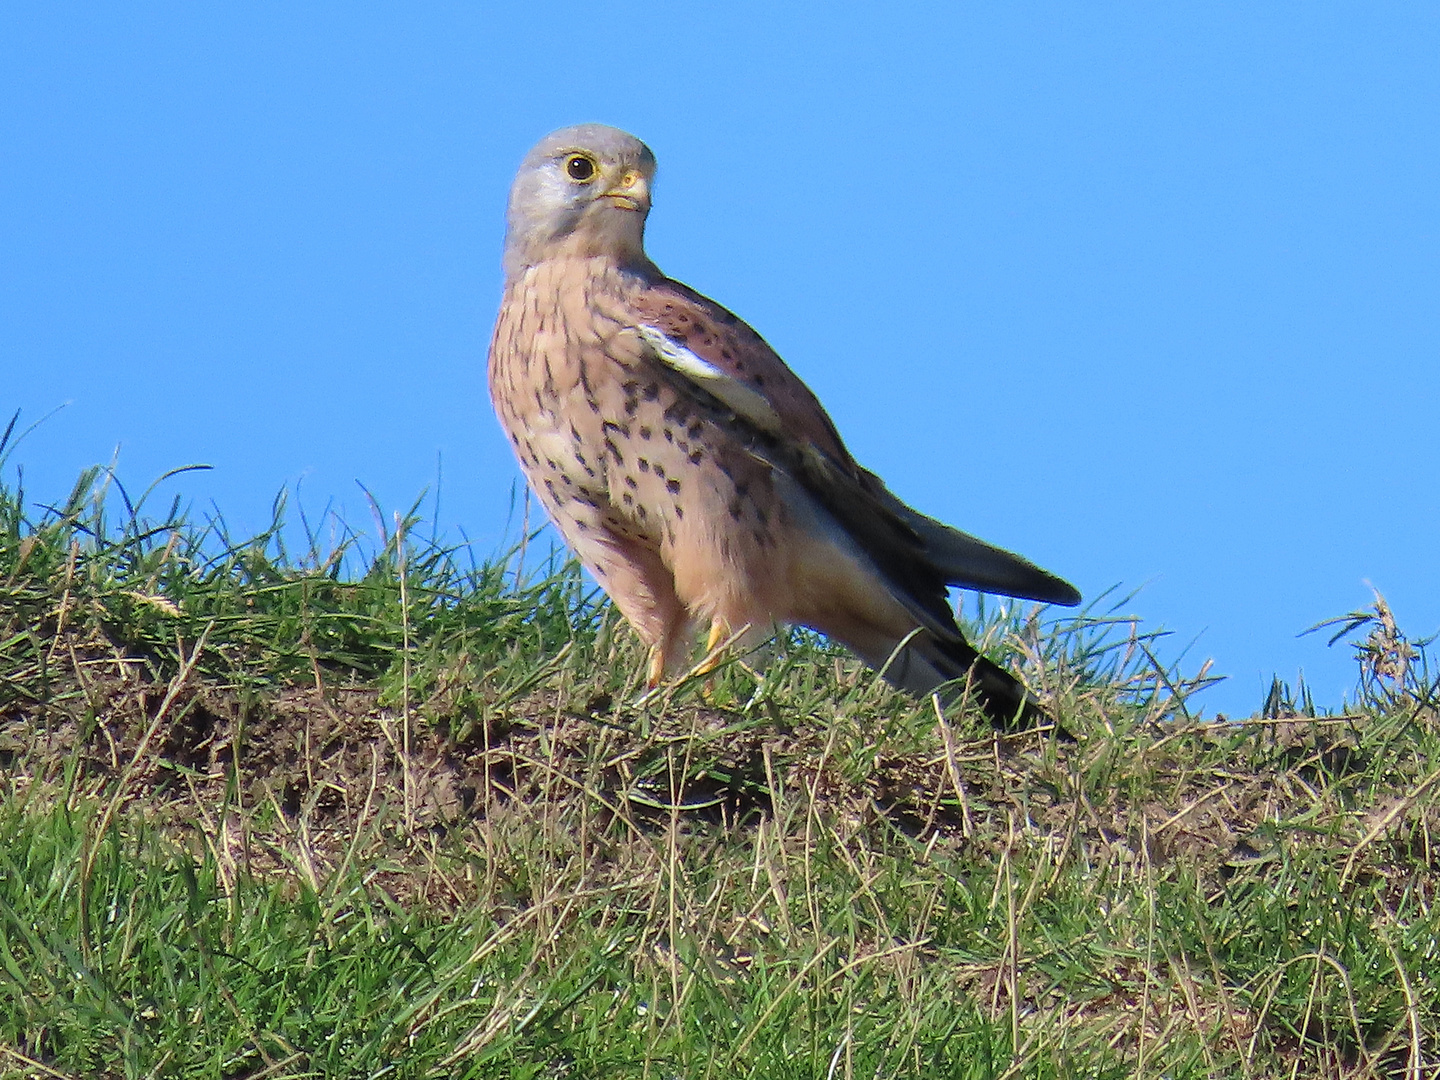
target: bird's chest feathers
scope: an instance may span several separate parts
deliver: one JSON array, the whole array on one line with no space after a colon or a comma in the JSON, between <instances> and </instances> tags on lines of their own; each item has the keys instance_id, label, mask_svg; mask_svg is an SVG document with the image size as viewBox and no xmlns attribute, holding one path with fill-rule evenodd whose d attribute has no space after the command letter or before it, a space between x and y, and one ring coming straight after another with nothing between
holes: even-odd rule
<instances>
[{"instance_id":1,"label":"bird's chest feathers","mask_svg":"<svg viewBox=\"0 0 1440 1080\"><path fill-rule=\"evenodd\" d=\"M529 325L515 330L514 354L525 357L512 375L521 386L499 403L526 475L566 537L583 552L586 537L607 535L655 549L669 566L755 564L744 579L758 579L774 560L773 533L778 523L769 465L754 455L736 425L761 410L747 398L729 401L723 376L626 310L624 293L600 288L590 279L581 287L556 291L538 286L561 283L541 275L525 305L509 305L529 313ZM710 586L676 571L681 595L700 598ZM753 421L761 428L773 426L776 418L767 410Z\"/></svg>"}]
</instances>

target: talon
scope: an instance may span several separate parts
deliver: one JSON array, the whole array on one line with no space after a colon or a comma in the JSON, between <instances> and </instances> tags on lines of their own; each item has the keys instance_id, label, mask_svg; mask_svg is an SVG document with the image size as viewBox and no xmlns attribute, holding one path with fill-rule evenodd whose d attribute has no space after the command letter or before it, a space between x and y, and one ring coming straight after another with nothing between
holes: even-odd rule
<instances>
[{"instance_id":1,"label":"talon","mask_svg":"<svg viewBox=\"0 0 1440 1080\"><path fill-rule=\"evenodd\" d=\"M728 627L722 620L714 619L711 624L707 637L704 656L695 669L695 675L709 675L718 666L721 656L718 649L721 644L729 635ZM708 680L705 688L708 690L712 688Z\"/></svg>"},{"instance_id":2,"label":"talon","mask_svg":"<svg viewBox=\"0 0 1440 1080\"><path fill-rule=\"evenodd\" d=\"M706 648L707 655L713 652L720 643L729 633L728 628L722 620L717 619L712 621L710 629L707 637Z\"/></svg>"},{"instance_id":3,"label":"talon","mask_svg":"<svg viewBox=\"0 0 1440 1080\"><path fill-rule=\"evenodd\" d=\"M654 691L661 683L667 666L663 651L658 647L653 647L650 651L650 656L647 673L646 684L647 691Z\"/></svg>"}]
</instances>

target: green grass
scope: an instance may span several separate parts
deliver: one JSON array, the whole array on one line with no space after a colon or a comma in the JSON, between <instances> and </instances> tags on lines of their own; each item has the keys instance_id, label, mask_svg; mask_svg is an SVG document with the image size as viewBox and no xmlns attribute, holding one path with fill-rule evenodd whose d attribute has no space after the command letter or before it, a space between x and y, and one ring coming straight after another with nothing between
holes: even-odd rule
<instances>
[{"instance_id":1,"label":"green grass","mask_svg":"<svg viewBox=\"0 0 1440 1080\"><path fill-rule=\"evenodd\" d=\"M1113 613L1046 624L1015 608L983 610L973 633L1042 692L1075 740L994 734L977 715L938 716L807 634L638 702L644 657L631 634L570 564L530 552L489 564L423 539L413 510L370 546L340 527L337 544L286 551L281 502L273 529L238 542L218 522L190 523L177 504L153 517L97 472L52 510L29 515L22 491L0 491L0 1076L83 1077L964 1077L1435 1076L1440 1047L1435 830L1440 747L1428 668L1382 607L1337 626L1364 639L1357 704L1344 715L1315 717L1304 692L1277 686L1260 715L1241 722L1198 722L1186 699L1207 680L1155 662L1156 641Z\"/></svg>"}]
</instances>

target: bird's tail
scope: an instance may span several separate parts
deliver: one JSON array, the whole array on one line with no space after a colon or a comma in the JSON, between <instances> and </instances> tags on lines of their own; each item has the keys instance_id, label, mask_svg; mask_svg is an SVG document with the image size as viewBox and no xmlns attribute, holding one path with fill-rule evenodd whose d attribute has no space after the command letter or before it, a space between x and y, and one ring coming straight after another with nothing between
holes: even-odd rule
<instances>
[{"instance_id":1,"label":"bird's tail","mask_svg":"<svg viewBox=\"0 0 1440 1080\"><path fill-rule=\"evenodd\" d=\"M875 656L860 652L861 658L878 670L891 685L922 696L939 691L942 704L948 707L958 706L967 699L979 705L997 729L1007 731L1053 725L1054 721L1030 691L1012 675L962 641L944 640L925 630L920 630L885 655Z\"/></svg>"}]
</instances>

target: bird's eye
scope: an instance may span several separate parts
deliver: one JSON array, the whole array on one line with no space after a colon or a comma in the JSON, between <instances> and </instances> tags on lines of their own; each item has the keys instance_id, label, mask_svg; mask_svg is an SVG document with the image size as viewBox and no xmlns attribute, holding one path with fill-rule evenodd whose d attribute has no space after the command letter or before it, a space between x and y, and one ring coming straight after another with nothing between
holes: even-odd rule
<instances>
[{"instance_id":1,"label":"bird's eye","mask_svg":"<svg viewBox=\"0 0 1440 1080\"><path fill-rule=\"evenodd\" d=\"M596 163L587 155L577 153L569 156L565 162L565 169L569 177L573 180L584 184L596 176Z\"/></svg>"}]
</instances>

